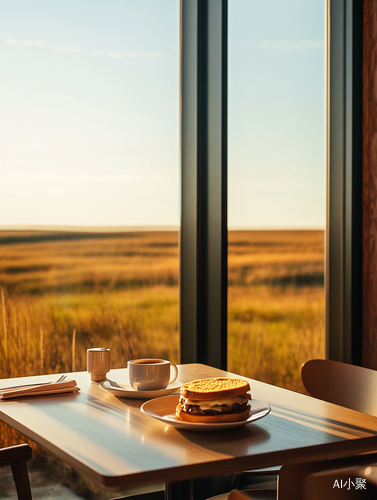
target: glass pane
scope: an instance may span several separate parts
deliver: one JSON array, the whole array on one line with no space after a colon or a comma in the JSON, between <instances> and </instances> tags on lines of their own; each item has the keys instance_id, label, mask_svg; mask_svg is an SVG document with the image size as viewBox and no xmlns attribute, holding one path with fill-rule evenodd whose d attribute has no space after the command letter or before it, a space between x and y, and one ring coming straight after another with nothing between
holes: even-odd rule
<instances>
[{"instance_id":1,"label":"glass pane","mask_svg":"<svg viewBox=\"0 0 377 500\"><path fill-rule=\"evenodd\" d=\"M229 247L229 293L228 365L229 369L257 379L299 391L303 390L300 378L301 364L311 357L323 357L325 350L324 285L324 239L326 204L325 165L325 1L299 0L277 1L230 0L229 7Z\"/></svg>"},{"instance_id":2,"label":"glass pane","mask_svg":"<svg viewBox=\"0 0 377 500\"><path fill-rule=\"evenodd\" d=\"M26 375L86 370L86 349L90 347L110 347L112 368L124 367L130 357L165 357L176 363L179 359L178 285L179 166L179 3L174 0L53 0L3 0L0 6L0 132L0 378ZM2 433L4 444L14 439Z\"/></svg>"}]
</instances>

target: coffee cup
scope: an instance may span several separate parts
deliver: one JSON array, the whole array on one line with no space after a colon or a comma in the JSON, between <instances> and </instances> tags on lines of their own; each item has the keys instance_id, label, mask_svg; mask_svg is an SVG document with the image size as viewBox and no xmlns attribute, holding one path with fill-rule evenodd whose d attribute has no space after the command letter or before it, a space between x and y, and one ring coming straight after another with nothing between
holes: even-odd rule
<instances>
[{"instance_id":1,"label":"coffee cup","mask_svg":"<svg viewBox=\"0 0 377 500\"><path fill-rule=\"evenodd\" d=\"M106 348L91 348L87 350L87 370L91 375L91 380L99 382L105 380L107 374L110 370L110 349Z\"/></svg>"},{"instance_id":2,"label":"coffee cup","mask_svg":"<svg viewBox=\"0 0 377 500\"><path fill-rule=\"evenodd\" d=\"M137 359L128 361L127 365L130 384L133 389L137 391L148 391L165 389L167 386L175 381L178 375L178 370L176 365L166 360L150 358L143 359ZM171 377L171 369L173 369L173 374Z\"/></svg>"}]
</instances>

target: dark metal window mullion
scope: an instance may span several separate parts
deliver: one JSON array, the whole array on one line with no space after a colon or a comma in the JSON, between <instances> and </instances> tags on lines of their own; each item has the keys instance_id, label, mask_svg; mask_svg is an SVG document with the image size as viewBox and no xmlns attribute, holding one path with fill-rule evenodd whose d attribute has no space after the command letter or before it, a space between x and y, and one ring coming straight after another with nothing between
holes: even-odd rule
<instances>
[{"instance_id":1,"label":"dark metal window mullion","mask_svg":"<svg viewBox=\"0 0 377 500\"><path fill-rule=\"evenodd\" d=\"M227 42L227 0L181 0L181 201L180 266L180 350L181 362L201 362L226 369L227 307L227 197L226 181L227 175L227 139L227 96L226 92Z\"/></svg>"},{"instance_id":2,"label":"dark metal window mullion","mask_svg":"<svg viewBox=\"0 0 377 500\"><path fill-rule=\"evenodd\" d=\"M328 172L328 208L326 250L326 316L327 358L355 364L361 364L362 346L362 132L362 85L363 3L355 0L328 0Z\"/></svg>"}]
</instances>

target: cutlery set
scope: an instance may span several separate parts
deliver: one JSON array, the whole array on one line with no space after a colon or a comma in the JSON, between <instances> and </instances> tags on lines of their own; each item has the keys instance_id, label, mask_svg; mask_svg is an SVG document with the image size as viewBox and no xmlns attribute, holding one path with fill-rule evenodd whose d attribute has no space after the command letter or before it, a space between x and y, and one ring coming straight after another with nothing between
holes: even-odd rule
<instances>
[{"instance_id":1,"label":"cutlery set","mask_svg":"<svg viewBox=\"0 0 377 500\"><path fill-rule=\"evenodd\" d=\"M53 381L45 382L28 384L13 386L6 387L4 388L0 388L0 392L3 391L17 389L26 387L41 386L57 383L64 381L67 377L66 375L61 375L55 382Z\"/></svg>"},{"instance_id":2,"label":"cutlery set","mask_svg":"<svg viewBox=\"0 0 377 500\"><path fill-rule=\"evenodd\" d=\"M80 389L74 379L67 378L67 375L62 375L56 380L45 382L17 385L0 388L0 399L3 400L26 396L43 396L57 394L61 394L80 391Z\"/></svg>"}]
</instances>

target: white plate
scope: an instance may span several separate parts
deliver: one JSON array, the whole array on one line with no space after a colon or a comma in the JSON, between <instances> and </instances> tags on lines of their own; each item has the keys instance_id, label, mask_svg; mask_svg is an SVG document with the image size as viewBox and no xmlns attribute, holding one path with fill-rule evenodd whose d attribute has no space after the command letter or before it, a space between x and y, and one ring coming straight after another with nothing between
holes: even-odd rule
<instances>
[{"instance_id":1,"label":"white plate","mask_svg":"<svg viewBox=\"0 0 377 500\"><path fill-rule=\"evenodd\" d=\"M182 383L174 382L165 389L144 391L135 391L130 385L125 382L118 382L111 380L106 380L99 383L100 387L105 390L116 396L120 397L138 399L146 399L157 398L178 392Z\"/></svg>"},{"instance_id":2,"label":"white plate","mask_svg":"<svg viewBox=\"0 0 377 500\"><path fill-rule=\"evenodd\" d=\"M181 421L176 419L175 412L179 399L179 395L172 395L148 401L141 406L141 411L150 416L156 419L180 429L199 432L203 432L216 431L230 429L255 421L267 415L271 409L269 404L253 399L250 401L251 411L251 415L247 419L236 422L212 423L200 423Z\"/></svg>"}]
</instances>

